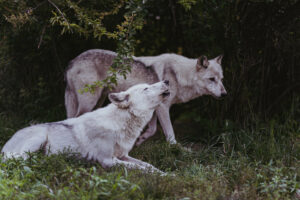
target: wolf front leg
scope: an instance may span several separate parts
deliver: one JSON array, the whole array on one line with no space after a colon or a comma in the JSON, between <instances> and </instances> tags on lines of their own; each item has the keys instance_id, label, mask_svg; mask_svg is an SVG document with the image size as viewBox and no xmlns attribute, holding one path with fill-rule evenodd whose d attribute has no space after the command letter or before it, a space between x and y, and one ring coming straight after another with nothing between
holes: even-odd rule
<instances>
[{"instance_id":1,"label":"wolf front leg","mask_svg":"<svg viewBox=\"0 0 300 200\"><path fill-rule=\"evenodd\" d=\"M139 164L125 159L123 161L123 157L122 159L114 158L113 157L113 161L112 166L116 166L120 165L124 166L129 169L136 169L140 170L144 172L149 172L149 170L144 166ZM152 172L151 170L150 172Z\"/></svg>"},{"instance_id":2,"label":"wolf front leg","mask_svg":"<svg viewBox=\"0 0 300 200\"><path fill-rule=\"evenodd\" d=\"M153 173L158 173L162 175L166 175L167 174L163 172L152 165L148 163L142 161L131 157L129 156L125 156L121 158L122 161L129 162L139 166L145 171L147 171Z\"/></svg>"},{"instance_id":3,"label":"wolf front leg","mask_svg":"<svg viewBox=\"0 0 300 200\"><path fill-rule=\"evenodd\" d=\"M170 118L169 111L170 106L163 104L162 104L156 109L156 113L158 117L159 121L161 125L167 141L171 144L176 144L177 142L175 138L174 132Z\"/></svg>"}]
</instances>

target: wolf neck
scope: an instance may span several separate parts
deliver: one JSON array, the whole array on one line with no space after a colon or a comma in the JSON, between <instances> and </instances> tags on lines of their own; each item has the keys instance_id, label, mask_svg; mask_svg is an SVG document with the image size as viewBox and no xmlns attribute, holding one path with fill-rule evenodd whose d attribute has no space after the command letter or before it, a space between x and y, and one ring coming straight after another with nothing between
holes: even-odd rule
<instances>
[{"instance_id":1,"label":"wolf neck","mask_svg":"<svg viewBox=\"0 0 300 200\"><path fill-rule=\"evenodd\" d=\"M123 122L124 132L125 134L135 140L139 135L142 130L150 120L153 114L154 110L149 112L136 112L138 111L133 112L132 110L128 109L122 109L115 107L117 108L116 113L116 115L121 115L119 114L126 116L126 117L122 119L124 123Z\"/></svg>"},{"instance_id":2,"label":"wolf neck","mask_svg":"<svg viewBox=\"0 0 300 200\"><path fill-rule=\"evenodd\" d=\"M126 122L126 127L128 127L128 130L126 130L130 133L133 133L134 130L139 130L137 134L139 135L142 130L150 120L153 114L154 110L153 111L143 112L136 112L128 111L129 115L130 116Z\"/></svg>"}]
</instances>

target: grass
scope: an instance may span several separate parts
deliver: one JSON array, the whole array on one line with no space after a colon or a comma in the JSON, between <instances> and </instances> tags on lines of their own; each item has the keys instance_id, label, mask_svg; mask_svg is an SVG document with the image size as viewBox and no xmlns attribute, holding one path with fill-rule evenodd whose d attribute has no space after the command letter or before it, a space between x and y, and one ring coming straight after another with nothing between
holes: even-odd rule
<instances>
[{"instance_id":1,"label":"grass","mask_svg":"<svg viewBox=\"0 0 300 200\"><path fill-rule=\"evenodd\" d=\"M159 135L134 150L129 154L134 157L150 163L158 168L176 176L160 176L156 174L147 174L137 170L129 170L120 166L105 171L99 164L76 158L76 155L66 152L58 155L44 156L41 152L30 154L29 160L13 159L3 161L0 156L0 199L119 199L225 199L298 199L296 192L300 188L299 175L300 166L299 161L300 150L299 145L299 124L291 119L283 123L270 122L245 129L232 129L224 128L207 143L184 135L183 130L179 128L178 136L180 145L170 145L165 142L163 136ZM1 114L0 119L0 148L15 131L29 124L21 119L10 118ZM205 135L198 135L199 138L205 138Z\"/></svg>"}]
</instances>

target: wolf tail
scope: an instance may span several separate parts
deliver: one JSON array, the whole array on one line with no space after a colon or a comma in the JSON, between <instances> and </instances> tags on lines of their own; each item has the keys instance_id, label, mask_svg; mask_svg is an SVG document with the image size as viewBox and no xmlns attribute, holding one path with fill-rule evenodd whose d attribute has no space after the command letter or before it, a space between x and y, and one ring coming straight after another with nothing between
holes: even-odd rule
<instances>
[{"instance_id":1,"label":"wolf tail","mask_svg":"<svg viewBox=\"0 0 300 200\"><path fill-rule=\"evenodd\" d=\"M21 130L16 133L4 146L1 152L4 154L4 159L6 159L14 157L23 157L25 160L28 156L27 152L33 152L37 151L41 148L46 146L48 139L47 140L47 135L45 127L37 126L33 126Z\"/></svg>"},{"instance_id":2,"label":"wolf tail","mask_svg":"<svg viewBox=\"0 0 300 200\"><path fill-rule=\"evenodd\" d=\"M65 104L67 116L67 118L71 118L76 116L78 108L78 102L77 97L76 90L74 87L72 79L68 76L68 71L74 66L73 61L71 61L68 66L64 74L64 79L66 83L65 98Z\"/></svg>"},{"instance_id":3,"label":"wolf tail","mask_svg":"<svg viewBox=\"0 0 300 200\"><path fill-rule=\"evenodd\" d=\"M67 85L65 93L65 105L67 114L67 118L71 118L76 116L78 108L78 105L77 96L75 92L70 86L68 82L67 81Z\"/></svg>"}]
</instances>

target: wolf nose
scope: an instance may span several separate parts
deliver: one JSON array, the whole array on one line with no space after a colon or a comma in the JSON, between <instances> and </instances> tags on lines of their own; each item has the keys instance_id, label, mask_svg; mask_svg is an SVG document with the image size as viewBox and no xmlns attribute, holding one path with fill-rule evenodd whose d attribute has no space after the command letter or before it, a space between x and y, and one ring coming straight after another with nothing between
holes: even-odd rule
<instances>
[{"instance_id":1,"label":"wolf nose","mask_svg":"<svg viewBox=\"0 0 300 200\"><path fill-rule=\"evenodd\" d=\"M167 85L169 85L169 80L164 80L163 82Z\"/></svg>"},{"instance_id":2,"label":"wolf nose","mask_svg":"<svg viewBox=\"0 0 300 200\"><path fill-rule=\"evenodd\" d=\"M223 97L227 96L227 93L221 93L221 97Z\"/></svg>"}]
</instances>

